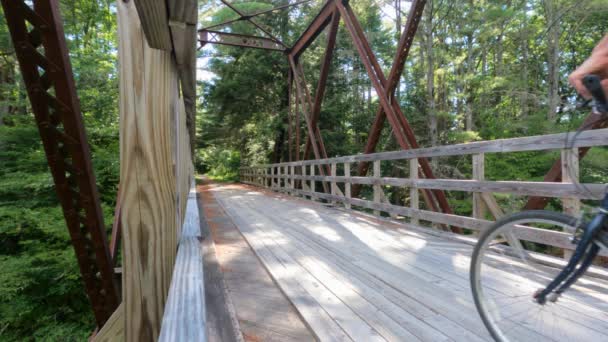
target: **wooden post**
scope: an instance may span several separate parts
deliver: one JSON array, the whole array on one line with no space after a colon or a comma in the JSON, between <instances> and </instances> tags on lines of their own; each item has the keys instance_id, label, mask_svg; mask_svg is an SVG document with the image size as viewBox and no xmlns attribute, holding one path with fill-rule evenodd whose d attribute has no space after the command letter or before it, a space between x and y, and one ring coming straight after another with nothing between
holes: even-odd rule
<instances>
[{"instance_id":1,"label":"wooden post","mask_svg":"<svg viewBox=\"0 0 608 342\"><path fill-rule=\"evenodd\" d=\"M417 186L412 186L410 189L410 208L415 210L419 210L419 192ZM419 177L419 168L418 159L414 158L409 160L409 164L410 180L417 180ZM414 213L410 219L410 223L415 225L419 225L419 220L416 214Z\"/></svg>"},{"instance_id":2,"label":"wooden post","mask_svg":"<svg viewBox=\"0 0 608 342\"><path fill-rule=\"evenodd\" d=\"M335 163L331 163L331 169L330 174L332 177L336 177L337 175L337 164ZM337 184L336 182L332 180L331 183L331 195L334 195L334 197L337 193ZM332 201L332 204L336 205L336 201Z\"/></svg>"},{"instance_id":3,"label":"wooden post","mask_svg":"<svg viewBox=\"0 0 608 342\"><path fill-rule=\"evenodd\" d=\"M289 166L289 181L290 179L289 186L290 190L290 195L295 195L294 191L293 191L295 188L294 176L295 172L295 167L293 166Z\"/></svg>"},{"instance_id":4,"label":"wooden post","mask_svg":"<svg viewBox=\"0 0 608 342\"><path fill-rule=\"evenodd\" d=\"M472 155L472 168L473 180L481 181L485 180L485 162L484 153L480 153ZM486 206L482 197L482 193L478 192L473 192L473 217L477 219L485 219L486 210Z\"/></svg>"},{"instance_id":5,"label":"wooden post","mask_svg":"<svg viewBox=\"0 0 608 342\"><path fill-rule=\"evenodd\" d=\"M310 190L313 195L312 197L311 195L311 200L315 201L314 200L317 198L314 196L316 183L315 180L311 180L310 182L310 186L311 190ZM315 175L315 166L316 165L312 164L310 166L310 173L311 177L314 177Z\"/></svg>"},{"instance_id":6,"label":"wooden post","mask_svg":"<svg viewBox=\"0 0 608 342\"><path fill-rule=\"evenodd\" d=\"M373 187L373 202L379 204L381 203L382 190L380 185L378 184L374 184ZM381 177L381 160L377 160L373 162L373 177L374 177L376 181ZM376 210L373 211L374 215L380 215L380 211Z\"/></svg>"},{"instance_id":7,"label":"wooden post","mask_svg":"<svg viewBox=\"0 0 608 342\"><path fill-rule=\"evenodd\" d=\"M351 185L350 180L351 174L350 167L350 163L346 162L345 164L344 162L344 175L347 179L345 183L345 196L347 200L347 201L351 199ZM346 201L345 206L347 209L351 209L351 205L348 201L347 203Z\"/></svg>"},{"instance_id":8,"label":"wooden post","mask_svg":"<svg viewBox=\"0 0 608 342\"><path fill-rule=\"evenodd\" d=\"M562 183L568 183L573 184L578 182L580 177L579 170L579 151L577 147L572 149L561 149L562 175ZM576 198L562 198L562 202L564 213L576 217L580 216L581 205L580 200ZM564 250L564 258L569 259L572 255L572 250ZM575 233L572 231L566 231L566 233Z\"/></svg>"}]
</instances>

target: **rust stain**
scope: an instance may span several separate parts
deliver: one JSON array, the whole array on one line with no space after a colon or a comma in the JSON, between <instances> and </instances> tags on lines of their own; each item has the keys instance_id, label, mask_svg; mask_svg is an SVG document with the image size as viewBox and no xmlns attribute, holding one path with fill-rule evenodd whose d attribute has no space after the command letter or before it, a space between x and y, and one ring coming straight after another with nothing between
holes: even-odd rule
<instances>
[{"instance_id":1,"label":"rust stain","mask_svg":"<svg viewBox=\"0 0 608 342\"><path fill-rule=\"evenodd\" d=\"M255 335L254 334L250 334L243 332L243 336L245 341L254 342L259 342L263 340L261 339Z\"/></svg>"}]
</instances>

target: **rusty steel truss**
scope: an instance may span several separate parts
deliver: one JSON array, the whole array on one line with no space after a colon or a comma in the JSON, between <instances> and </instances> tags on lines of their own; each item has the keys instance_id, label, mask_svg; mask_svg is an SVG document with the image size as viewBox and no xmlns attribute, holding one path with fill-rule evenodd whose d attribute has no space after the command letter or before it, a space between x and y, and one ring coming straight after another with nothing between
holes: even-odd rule
<instances>
[{"instance_id":1,"label":"rusty steel truss","mask_svg":"<svg viewBox=\"0 0 608 342\"><path fill-rule=\"evenodd\" d=\"M308 2L302 1L249 15L245 15L226 0L220 0L240 17L199 30L199 39L202 45L209 43L258 48L283 52L286 56L289 64L288 79L289 112L288 117L288 155L290 160L309 159L312 152L314 159L324 159L328 157L319 126L321 106L324 95L340 22L342 20L363 63L379 99L380 104L363 153L374 153L387 119L397 142L402 149L419 148L414 134L394 95L427 0L415 0L412 4L406 25L401 35L391 70L387 79L374 54L357 18L347 0L329 0L325 2L315 17L290 49L285 44L252 19L256 16ZM320 75L314 94L310 93L299 58L307 48L328 27L326 48L321 66ZM247 36L226 33L222 34L209 30L231 24L240 21L247 21L264 33L266 37ZM423 198L430 209L447 213L453 213L442 190L423 190ZM420 159L420 175L426 178L434 178L433 172L427 159ZM307 134L303 152L300 148L300 112L303 113ZM366 175L370 164L363 162L358 165L358 175ZM329 166L319 168L320 175L330 174ZM353 196L357 196L361 187L356 184L353 188ZM291 110L295 101L295 113Z\"/></svg>"},{"instance_id":2,"label":"rusty steel truss","mask_svg":"<svg viewBox=\"0 0 608 342\"><path fill-rule=\"evenodd\" d=\"M34 0L33 6L22 0L1 0L21 71L58 195L86 289L98 326L102 326L114 311L120 302L119 294L114 278L113 264L108 244L95 178L91 161L91 155L84 128L82 114L77 96L61 18L58 0Z\"/></svg>"}]
</instances>

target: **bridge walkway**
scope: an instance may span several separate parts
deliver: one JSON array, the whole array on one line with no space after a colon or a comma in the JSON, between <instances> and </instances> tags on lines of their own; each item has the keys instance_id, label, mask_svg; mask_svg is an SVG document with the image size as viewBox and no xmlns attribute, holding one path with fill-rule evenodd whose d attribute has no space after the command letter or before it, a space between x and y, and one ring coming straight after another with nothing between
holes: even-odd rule
<instances>
[{"instance_id":1,"label":"bridge walkway","mask_svg":"<svg viewBox=\"0 0 608 342\"><path fill-rule=\"evenodd\" d=\"M315 336L322 341L488 341L490 337L476 312L471 295L468 273L474 239L382 219L364 214L332 207L250 186L232 184L214 186L210 191L235 224L278 286L295 307ZM521 340L597 340L606 339L608 332L606 310L598 311L584 305L574 309L570 318L556 317L548 324L567 326L572 336L562 335L557 339L550 330L543 336L539 336L536 329L519 328ZM600 294L602 302L606 303L605 292ZM539 326L542 322L530 322Z\"/></svg>"}]
</instances>

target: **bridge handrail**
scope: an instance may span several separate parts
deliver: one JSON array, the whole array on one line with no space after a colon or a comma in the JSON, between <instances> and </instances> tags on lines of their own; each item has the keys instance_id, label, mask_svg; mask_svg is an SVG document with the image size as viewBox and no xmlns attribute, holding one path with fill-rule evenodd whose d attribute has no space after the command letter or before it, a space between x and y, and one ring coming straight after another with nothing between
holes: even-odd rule
<instances>
[{"instance_id":1,"label":"bridge handrail","mask_svg":"<svg viewBox=\"0 0 608 342\"><path fill-rule=\"evenodd\" d=\"M573 180L566 175L562 183L553 182L505 181L486 181L483 169L484 153L538 151L562 149L563 167L574 167L574 174L578 174L578 148L608 145L608 128L575 133L571 132L528 137L475 142L471 143L406 150L314 160L280 163L241 168L241 181L245 183L269 188L273 190L306 197L316 200L320 199L335 203L342 203L348 208L355 206L373 210L377 214L384 211L394 217L398 215L409 217L414 224L418 224L419 220L482 231L494 223L484 217L483 210L474 212L473 217L441 213L418 208L418 190L423 189L433 189L469 192L473 193L474 207L486 206L495 218L505 215L492 194L493 192L523 195L562 198L564 205L572 214L576 214L579 199L601 199L607 190L606 184L573 184ZM474 172L473 179L418 179L418 163L417 158L425 157L454 156L458 155L473 155ZM572 249L569 233L526 227L516 227L517 234L521 239L546 244L565 249ZM409 159L410 167L410 178L381 177L380 161ZM410 187L410 207L391 204L382 191L382 186ZM374 162L374 173L369 176L350 176L350 163L362 161ZM373 185L373 200L351 197L351 184ZM315 166L331 164L331 175L315 175ZM331 193L315 192L315 182L331 183ZM344 176L337 176L337 165L344 163ZM344 192L339 188L338 183L343 183Z\"/></svg>"},{"instance_id":2,"label":"bridge handrail","mask_svg":"<svg viewBox=\"0 0 608 342\"><path fill-rule=\"evenodd\" d=\"M320 165L336 163L371 161L382 161L421 158L464 155L483 153L496 153L551 150L555 149L588 147L608 145L608 128L584 131L579 133L571 132L515 138L501 139L440 146L423 148L366 154L361 154L314 160L309 160L259 165L258 167L295 166L310 165Z\"/></svg>"}]
</instances>

